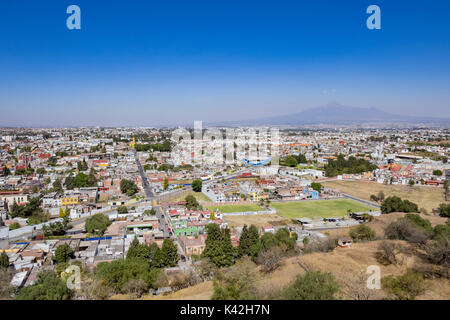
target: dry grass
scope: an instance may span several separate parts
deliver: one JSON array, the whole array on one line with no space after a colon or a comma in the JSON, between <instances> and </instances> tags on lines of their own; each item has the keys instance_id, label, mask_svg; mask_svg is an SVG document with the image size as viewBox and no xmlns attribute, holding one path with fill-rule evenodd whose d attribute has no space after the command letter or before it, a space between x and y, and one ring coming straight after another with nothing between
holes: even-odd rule
<instances>
[{"instance_id":1,"label":"dry grass","mask_svg":"<svg viewBox=\"0 0 450 320\"><path fill-rule=\"evenodd\" d=\"M224 216L225 221L232 227L244 226L244 224L250 225L252 224L257 227L261 227L268 224L272 221L287 222L291 221L286 219L275 214L259 214L257 215L253 215L231 216Z\"/></svg>"},{"instance_id":2,"label":"dry grass","mask_svg":"<svg viewBox=\"0 0 450 320\"><path fill-rule=\"evenodd\" d=\"M369 181L329 181L321 183L325 186L333 188L345 193L367 200L370 200L370 196L373 194L377 195L378 192L383 191L386 197L395 195L400 197L403 199L407 199L418 204L419 208L425 208L430 213L433 208L437 208L440 203L444 202L443 190L439 187L418 186L388 185L381 184Z\"/></svg>"},{"instance_id":3,"label":"dry grass","mask_svg":"<svg viewBox=\"0 0 450 320\"><path fill-rule=\"evenodd\" d=\"M402 265L394 265L382 266L376 259L376 254L380 241L371 241L373 242L357 243L353 244L351 248L336 248L333 252L325 253L316 253L304 255L301 259L311 270L320 270L326 272L331 272L336 278L343 288L348 284L354 284L357 275L365 274L366 268L371 265L376 265L380 267L382 277L390 275L400 275L404 273L419 260L415 257L402 255ZM450 282L445 280L436 279L428 281L429 287L423 295L417 297L417 299L450 299ZM370 299L382 299L388 296L381 290L372 290ZM408 243L401 241L396 241L403 246L408 247ZM342 298L349 298L350 294L344 291ZM367 280L368 275L364 276Z\"/></svg>"},{"instance_id":4,"label":"dry grass","mask_svg":"<svg viewBox=\"0 0 450 320\"><path fill-rule=\"evenodd\" d=\"M394 212L396 213L384 214L378 217L374 217L373 221L365 224L375 231L378 237L384 237L384 230L390 223L395 221L400 218L404 217L407 214L405 213ZM348 228L332 229L320 232L328 236L335 237L348 236L351 229L356 227L351 227L353 228ZM419 214L421 217L430 221L433 227L439 224L445 224L447 218L443 218L443 217Z\"/></svg>"}]
</instances>

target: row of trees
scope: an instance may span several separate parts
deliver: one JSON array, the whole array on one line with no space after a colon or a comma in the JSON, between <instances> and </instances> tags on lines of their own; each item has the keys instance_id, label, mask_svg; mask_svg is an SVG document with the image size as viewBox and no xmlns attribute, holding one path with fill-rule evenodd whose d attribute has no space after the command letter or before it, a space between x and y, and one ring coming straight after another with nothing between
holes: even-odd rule
<instances>
[{"instance_id":1,"label":"row of trees","mask_svg":"<svg viewBox=\"0 0 450 320\"><path fill-rule=\"evenodd\" d=\"M206 240L206 247L201 256L209 259L212 263L218 267L225 267L233 265L237 260L246 256L250 257L255 262L261 262L263 265L265 259L261 260L262 256L266 255L265 258L269 258L267 253L276 247L279 251L276 255L284 254L294 251L296 245L297 235L296 233L291 234L286 228L280 229L274 234L270 233L266 233L260 237L257 229L253 224L249 227L244 225L237 248L233 247L230 236L229 228L221 230L217 224L212 223L205 226L208 236ZM272 269L269 265L267 269Z\"/></svg>"},{"instance_id":2,"label":"row of trees","mask_svg":"<svg viewBox=\"0 0 450 320\"><path fill-rule=\"evenodd\" d=\"M91 172L87 175L81 172L79 173L75 176L68 176L65 180L65 185L68 190L72 190L75 188L92 187L96 187L97 185L97 179L94 173L91 169Z\"/></svg>"},{"instance_id":3,"label":"row of trees","mask_svg":"<svg viewBox=\"0 0 450 320\"><path fill-rule=\"evenodd\" d=\"M413 212L419 212L419 210L418 205L408 200L403 200L399 197L395 196L390 196L385 199L381 205L381 212L387 214L385 213L398 212L404 212L408 213Z\"/></svg>"},{"instance_id":4,"label":"row of trees","mask_svg":"<svg viewBox=\"0 0 450 320\"><path fill-rule=\"evenodd\" d=\"M169 140L165 140L163 143L147 144L136 144L135 147L136 151L140 151L145 152L152 150L155 151L166 152L170 152L171 150L171 144Z\"/></svg>"},{"instance_id":5,"label":"row of trees","mask_svg":"<svg viewBox=\"0 0 450 320\"><path fill-rule=\"evenodd\" d=\"M327 177L332 177L343 174L359 174L363 172L372 171L378 168L377 166L364 159L357 159L356 157L350 156L346 161L343 154L339 154L336 160L329 160L325 167L325 173Z\"/></svg>"},{"instance_id":6,"label":"row of trees","mask_svg":"<svg viewBox=\"0 0 450 320\"><path fill-rule=\"evenodd\" d=\"M300 163L307 163L307 159L306 159L305 155L301 154L297 155L290 155L284 159L284 165L290 167L295 167Z\"/></svg>"}]
</instances>

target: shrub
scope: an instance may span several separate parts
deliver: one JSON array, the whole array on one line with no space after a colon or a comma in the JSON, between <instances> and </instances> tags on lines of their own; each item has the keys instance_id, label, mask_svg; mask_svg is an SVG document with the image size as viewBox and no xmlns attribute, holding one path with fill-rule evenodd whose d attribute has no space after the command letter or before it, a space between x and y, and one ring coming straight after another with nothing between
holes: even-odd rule
<instances>
[{"instance_id":1,"label":"shrub","mask_svg":"<svg viewBox=\"0 0 450 320\"><path fill-rule=\"evenodd\" d=\"M249 257L245 257L235 265L224 272L219 272L213 282L214 291L211 300L249 300L258 299L258 294L256 286L256 275L255 271L256 267Z\"/></svg>"},{"instance_id":2,"label":"shrub","mask_svg":"<svg viewBox=\"0 0 450 320\"><path fill-rule=\"evenodd\" d=\"M380 243L378 247L379 251L377 253L377 259L381 264L386 265L393 264L397 264L397 260L396 255L398 252L399 248L397 244L388 241L384 241Z\"/></svg>"},{"instance_id":3,"label":"shrub","mask_svg":"<svg viewBox=\"0 0 450 320\"><path fill-rule=\"evenodd\" d=\"M323 273L319 271L308 272L304 275L299 275L288 285L282 290L280 298L287 300L332 300L336 298L335 295L339 290L339 286L334 277L331 273Z\"/></svg>"},{"instance_id":4,"label":"shrub","mask_svg":"<svg viewBox=\"0 0 450 320\"><path fill-rule=\"evenodd\" d=\"M438 208L439 212L439 215L442 217L450 217L450 204L442 203L441 203Z\"/></svg>"},{"instance_id":5,"label":"shrub","mask_svg":"<svg viewBox=\"0 0 450 320\"><path fill-rule=\"evenodd\" d=\"M445 239L449 240L450 238L450 225L444 224L446 225L441 224L443 225L436 225L433 230L433 239L438 240L445 240Z\"/></svg>"},{"instance_id":6,"label":"shrub","mask_svg":"<svg viewBox=\"0 0 450 320\"><path fill-rule=\"evenodd\" d=\"M415 227L408 220L404 219L399 219L389 224L385 230L385 234L388 239L394 239L405 240L412 243L417 243L424 244L428 240L429 236L426 232Z\"/></svg>"},{"instance_id":7,"label":"shrub","mask_svg":"<svg viewBox=\"0 0 450 320\"><path fill-rule=\"evenodd\" d=\"M424 279L422 275L415 272L409 269L404 275L398 276L390 276L382 278L381 282L383 290L390 294L394 295L397 299L404 300L414 300L416 296L422 294L426 288L426 284Z\"/></svg>"},{"instance_id":8,"label":"shrub","mask_svg":"<svg viewBox=\"0 0 450 320\"><path fill-rule=\"evenodd\" d=\"M37 281L32 285L25 287L21 288L17 295L14 298L17 300L68 300L72 299L73 295L73 291L68 288L65 282L58 278L54 271L42 271L38 276Z\"/></svg>"},{"instance_id":9,"label":"shrub","mask_svg":"<svg viewBox=\"0 0 450 320\"><path fill-rule=\"evenodd\" d=\"M431 242L429 245L425 246L425 250L427 255L427 259L432 263L438 265L442 265L448 268L450 265L450 239L443 239L445 240Z\"/></svg>"},{"instance_id":10,"label":"shrub","mask_svg":"<svg viewBox=\"0 0 450 320\"><path fill-rule=\"evenodd\" d=\"M326 240L312 241L309 242L304 248L304 253L321 252L328 252L332 251L336 248L337 244L337 239L333 238L327 238Z\"/></svg>"},{"instance_id":11,"label":"shrub","mask_svg":"<svg viewBox=\"0 0 450 320\"><path fill-rule=\"evenodd\" d=\"M141 279L131 279L123 286L122 291L125 293L133 295L135 297L140 297L144 294L148 292L148 287L149 287L147 283Z\"/></svg>"},{"instance_id":12,"label":"shrub","mask_svg":"<svg viewBox=\"0 0 450 320\"><path fill-rule=\"evenodd\" d=\"M420 229L427 231L431 231L432 229L431 223L429 220L421 218L418 214L413 214L409 213L405 215L404 218L414 226Z\"/></svg>"},{"instance_id":13,"label":"shrub","mask_svg":"<svg viewBox=\"0 0 450 320\"><path fill-rule=\"evenodd\" d=\"M371 241L375 240L376 234L374 230L373 230L369 227L363 224L362 224L354 228L350 233L350 237L351 237L353 241Z\"/></svg>"},{"instance_id":14,"label":"shrub","mask_svg":"<svg viewBox=\"0 0 450 320\"><path fill-rule=\"evenodd\" d=\"M260 253L257 260L259 265L261 265L261 270L265 273L269 273L275 270L282 265L282 260L281 260L284 255L284 253L282 249L278 246L277 247L273 247L268 250L264 251Z\"/></svg>"}]
</instances>

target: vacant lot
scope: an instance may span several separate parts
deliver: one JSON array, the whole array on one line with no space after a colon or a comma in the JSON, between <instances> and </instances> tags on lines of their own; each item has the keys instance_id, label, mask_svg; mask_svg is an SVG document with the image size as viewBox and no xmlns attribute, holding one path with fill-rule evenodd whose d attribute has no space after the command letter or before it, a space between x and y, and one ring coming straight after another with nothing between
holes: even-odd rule
<instances>
[{"instance_id":1,"label":"vacant lot","mask_svg":"<svg viewBox=\"0 0 450 320\"><path fill-rule=\"evenodd\" d=\"M386 197L395 195L418 204L419 208L424 208L429 212L431 212L432 208L436 208L440 203L444 202L444 200L442 188L436 187L417 186L389 185L380 184L375 182L367 181L330 181L321 183L325 186L333 188L345 193L367 200L370 200L370 195L383 191Z\"/></svg>"},{"instance_id":2,"label":"vacant lot","mask_svg":"<svg viewBox=\"0 0 450 320\"><path fill-rule=\"evenodd\" d=\"M335 200L323 200L286 202L273 202L270 206L276 209L278 215L288 218L310 218L312 219L317 217L326 218L342 216L346 216L349 209L355 212L368 211L374 209L354 201L346 199L339 199Z\"/></svg>"},{"instance_id":3,"label":"vacant lot","mask_svg":"<svg viewBox=\"0 0 450 320\"><path fill-rule=\"evenodd\" d=\"M203 193L202 192L198 192L190 191L190 192L184 195L177 197L170 201L176 202L185 200L186 196L191 195L193 195L196 199L198 201L208 202L212 202L212 200Z\"/></svg>"},{"instance_id":4,"label":"vacant lot","mask_svg":"<svg viewBox=\"0 0 450 320\"><path fill-rule=\"evenodd\" d=\"M273 222L280 223L284 222L289 223L290 221L275 214L257 214L259 215L226 216L224 217L226 222L228 223L230 227L241 227L245 225L255 225L256 227L260 227L264 226Z\"/></svg>"},{"instance_id":5,"label":"vacant lot","mask_svg":"<svg viewBox=\"0 0 450 320\"><path fill-rule=\"evenodd\" d=\"M218 210L223 213L245 212L256 211L262 211L266 209L264 209L258 205L254 204L247 204L243 205L235 205L211 206L205 207L209 210Z\"/></svg>"}]
</instances>

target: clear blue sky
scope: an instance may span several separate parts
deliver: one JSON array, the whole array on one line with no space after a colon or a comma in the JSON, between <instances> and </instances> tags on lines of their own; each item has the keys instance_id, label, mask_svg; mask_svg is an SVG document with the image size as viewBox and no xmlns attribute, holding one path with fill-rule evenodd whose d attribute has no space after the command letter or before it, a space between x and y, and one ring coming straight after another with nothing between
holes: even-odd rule
<instances>
[{"instance_id":1,"label":"clear blue sky","mask_svg":"<svg viewBox=\"0 0 450 320\"><path fill-rule=\"evenodd\" d=\"M22 126L108 125L115 126L190 123L194 120L208 121L242 119L287 114L335 101L342 104L360 107L375 107L389 112L450 118L450 1L350 0L267 1L233 0L178 1L166 0L155 1L51 0L0 0L0 126ZM67 30L66 25L66 8L73 3L81 7L81 30ZM381 30L367 30L366 25L366 9L372 3L381 7Z\"/></svg>"}]
</instances>

